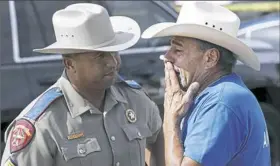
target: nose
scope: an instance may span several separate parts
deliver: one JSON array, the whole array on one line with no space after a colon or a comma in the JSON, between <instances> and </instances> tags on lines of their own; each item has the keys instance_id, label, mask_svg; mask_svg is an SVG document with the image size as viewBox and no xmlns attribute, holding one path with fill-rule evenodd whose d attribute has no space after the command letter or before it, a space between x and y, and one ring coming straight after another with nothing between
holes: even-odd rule
<instances>
[{"instance_id":1,"label":"nose","mask_svg":"<svg viewBox=\"0 0 280 166\"><path fill-rule=\"evenodd\" d=\"M110 64L112 63L108 64L110 63L106 64L106 67L110 69L116 69L117 68L115 64Z\"/></svg>"},{"instance_id":2,"label":"nose","mask_svg":"<svg viewBox=\"0 0 280 166\"><path fill-rule=\"evenodd\" d=\"M106 66L108 68L113 69L111 70L116 70L118 65L118 62L115 56L113 55L112 54L110 60L107 61Z\"/></svg>"},{"instance_id":3,"label":"nose","mask_svg":"<svg viewBox=\"0 0 280 166\"><path fill-rule=\"evenodd\" d=\"M174 58L173 57L170 49L165 53L164 57L170 62L173 63L174 62Z\"/></svg>"},{"instance_id":4,"label":"nose","mask_svg":"<svg viewBox=\"0 0 280 166\"><path fill-rule=\"evenodd\" d=\"M106 68L110 69L111 70L116 70L117 68L117 64L113 62L109 62L106 64Z\"/></svg>"}]
</instances>

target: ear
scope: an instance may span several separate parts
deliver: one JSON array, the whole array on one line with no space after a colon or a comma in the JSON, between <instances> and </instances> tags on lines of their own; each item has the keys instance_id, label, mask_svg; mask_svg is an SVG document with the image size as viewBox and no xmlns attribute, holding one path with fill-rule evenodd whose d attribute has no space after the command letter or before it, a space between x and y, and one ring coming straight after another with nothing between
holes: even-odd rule
<instances>
[{"instance_id":1,"label":"ear","mask_svg":"<svg viewBox=\"0 0 280 166\"><path fill-rule=\"evenodd\" d=\"M68 57L64 57L66 58L63 58L63 62L66 69L70 71L73 71L75 74L76 70L75 67L75 63L74 59Z\"/></svg>"},{"instance_id":2,"label":"ear","mask_svg":"<svg viewBox=\"0 0 280 166\"><path fill-rule=\"evenodd\" d=\"M217 65L218 62L220 57L220 53L218 49L214 48L212 48L208 50L205 53L205 64L206 62L205 68L208 69L213 67Z\"/></svg>"}]
</instances>

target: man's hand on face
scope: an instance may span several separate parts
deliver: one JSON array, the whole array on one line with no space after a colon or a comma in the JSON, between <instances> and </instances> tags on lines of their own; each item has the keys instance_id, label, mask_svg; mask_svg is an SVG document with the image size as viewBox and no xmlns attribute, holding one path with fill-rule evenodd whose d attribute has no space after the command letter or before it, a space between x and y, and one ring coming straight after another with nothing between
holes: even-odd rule
<instances>
[{"instance_id":1,"label":"man's hand on face","mask_svg":"<svg viewBox=\"0 0 280 166\"><path fill-rule=\"evenodd\" d=\"M164 112L164 121L168 123L176 123L180 122L181 118L186 114L193 100L194 96L197 92L199 88L199 84L196 82L192 83L188 88L187 92L184 92L180 87L173 65L169 62L165 62L165 87Z\"/></svg>"}]
</instances>

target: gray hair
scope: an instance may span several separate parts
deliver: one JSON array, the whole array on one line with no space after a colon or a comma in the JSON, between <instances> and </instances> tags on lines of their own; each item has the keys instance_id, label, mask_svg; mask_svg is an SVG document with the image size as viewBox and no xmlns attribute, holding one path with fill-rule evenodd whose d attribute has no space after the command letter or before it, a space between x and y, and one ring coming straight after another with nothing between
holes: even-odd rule
<instances>
[{"instance_id":1,"label":"gray hair","mask_svg":"<svg viewBox=\"0 0 280 166\"><path fill-rule=\"evenodd\" d=\"M205 41L197 39L195 39L198 44L201 51L205 51L212 48L216 48L220 53L220 57L218 61L218 65L221 70L227 72L232 72L232 70L235 65L237 61L237 60L233 53L227 49L212 43Z\"/></svg>"}]
</instances>

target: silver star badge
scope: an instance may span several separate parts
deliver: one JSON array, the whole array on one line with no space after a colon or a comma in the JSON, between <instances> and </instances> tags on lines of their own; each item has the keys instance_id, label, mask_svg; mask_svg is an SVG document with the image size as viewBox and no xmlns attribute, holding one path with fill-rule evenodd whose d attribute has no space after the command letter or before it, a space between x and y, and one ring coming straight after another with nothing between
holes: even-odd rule
<instances>
[{"instance_id":1,"label":"silver star badge","mask_svg":"<svg viewBox=\"0 0 280 166\"><path fill-rule=\"evenodd\" d=\"M127 109L129 110L126 110L126 116L127 120L131 123L135 123L137 119L135 112L131 109Z\"/></svg>"}]
</instances>

